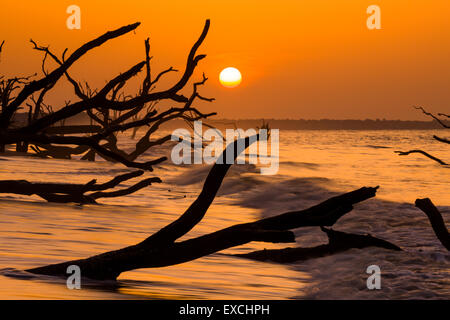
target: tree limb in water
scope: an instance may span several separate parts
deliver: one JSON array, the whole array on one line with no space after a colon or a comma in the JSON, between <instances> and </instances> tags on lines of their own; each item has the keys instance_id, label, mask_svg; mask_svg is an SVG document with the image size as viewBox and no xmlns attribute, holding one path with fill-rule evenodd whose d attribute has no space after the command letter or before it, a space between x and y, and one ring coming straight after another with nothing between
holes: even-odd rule
<instances>
[{"instance_id":1,"label":"tree limb in water","mask_svg":"<svg viewBox=\"0 0 450 320\"><path fill-rule=\"evenodd\" d=\"M439 137L435 135L433 135L433 138L438 141L444 143L450 144L450 140L449 140L445 138Z\"/></svg>"},{"instance_id":2,"label":"tree limb in water","mask_svg":"<svg viewBox=\"0 0 450 320\"><path fill-rule=\"evenodd\" d=\"M450 238L448 230L445 224L442 216L438 209L434 205L430 199L427 198L423 199L418 199L415 201L415 205L424 212L427 216L437 237L447 250L450 250ZM424 151L420 150L412 150L407 152L395 151L400 155L407 155L411 153L420 153L442 165L446 166L450 164L448 164L442 160L431 155ZM414 107L422 112L426 115L431 117L439 123L443 128L450 129L450 126L445 121L440 119L436 116L431 113L426 111L423 107ZM441 143L450 144L450 140L434 135L433 134L433 138ZM450 118L450 114L438 113L438 116L448 118Z\"/></svg>"},{"instance_id":3,"label":"tree limb in water","mask_svg":"<svg viewBox=\"0 0 450 320\"><path fill-rule=\"evenodd\" d=\"M23 180L0 180L0 193L8 193L26 195L36 195L50 202L63 203L68 203L72 202L76 203L85 204L90 203L95 204L97 199L104 197L117 197L130 194L154 183L158 183L162 181L156 177L145 179L134 185L125 189L105 192L105 190L114 188L123 182L139 176L143 175L145 171L139 170L133 172L122 174L103 184L97 184L95 179L85 184L40 183L34 183Z\"/></svg>"},{"instance_id":4,"label":"tree limb in water","mask_svg":"<svg viewBox=\"0 0 450 320\"><path fill-rule=\"evenodd\" d=\"M417 199L415 202L416 207L420 209L426 214L437 237L446 249L450 251L450 236L447 228L445 225L442 215L429 198L422 199Z\"/></svg>"},{"instance_id":5,"label":"tree limb in water","mask_svg":"<svg viewBox=\"0 0 450 320\"><path fill-rule=\"evenodd\" d=\"M447 163L440 159L436 157L431 155L423 150L415 149L416 150L405 151L407 152L401 151L394 151L401 156L408 155L414 153L418 153L423 155L437 162L442 165L448 165Z\"/></svg>"},{"instance_id":6,"label":"tree limb in water","mask_svg":"<svg viewBox=\"0 0 450 320\"><path fill-rule=\"evenodd\" d=\"M450 114L438 113L438 115L443 117L450 118Z\"/></svg>"}]
</instances>

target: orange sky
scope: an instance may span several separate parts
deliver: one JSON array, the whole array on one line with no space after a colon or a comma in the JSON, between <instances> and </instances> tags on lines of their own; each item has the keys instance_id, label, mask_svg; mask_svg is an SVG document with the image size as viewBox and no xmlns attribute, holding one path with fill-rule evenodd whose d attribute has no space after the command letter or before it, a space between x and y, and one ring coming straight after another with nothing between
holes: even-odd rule
<instances>
[{"instance_id":1,"label":"orange sky","mask_svg":"<svg viewBox=\"0 0 450 320\"><path fill-rule=\"evenodd\" d=\"M448 112L450 108L450 18L450 0L380 0L376 1L356 0L281 0L275 1L255 0L160 0L94 1L78 0L64 1L60 0L20 1L2 0L0 15L0 39L6 40L0 63L0 73L22 75L40 71L41 55L31 49L30 38L60 54L67 47L71 50L107 31L136 21L142 22L136 33L127 35L91 52L71 69L72 76L99 87L108 79L143 59L143 41L148 35L151 40L154 72L172 66L182 69L189 49L200 33L206 18L211 18L211 29L205 42L198 52L209 55L199 65L195 76L198 80L204 70L210 80L201 93L218 99L213 104L199 103L203 111L218 111L219 117L236 118L341 118L426 119L413 109L411 105L425 105L429 110ZM232 89L223 88L218 81L220 70L232 65L241 71L244 79L239 87ZM82 30L69 30L66 26L66 7L74 3L82 9ZM366 26L366 8L373 4L380 5L382 30L368 30ZM49 97L55 106L71 99L67 86L61 85L57 94ZM161 85L169 85L178 75L173 75Z\"/></svg>"}]
</instances>

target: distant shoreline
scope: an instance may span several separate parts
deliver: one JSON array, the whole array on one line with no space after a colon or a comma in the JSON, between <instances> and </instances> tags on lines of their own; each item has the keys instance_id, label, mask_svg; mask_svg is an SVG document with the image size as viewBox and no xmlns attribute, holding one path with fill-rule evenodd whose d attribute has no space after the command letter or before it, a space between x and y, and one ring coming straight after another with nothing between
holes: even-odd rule
<instances>
[{"instance_id":1,"label":"distant shoreline","mask_svg":"<svg viewBox=\"0 0 450 320\"><path fill-rule=\"evenodd\" d=\"M263 121L269 124L270 128L285 130L434 130L445 129L436 121L413 121L391 120L374 120L370 119L362 120L335 120L331 119L311 120L303 120L305 119L293 120L265 119L252 119L240 120L219 119L215 120L206 121L210 124L217 127L229 127L232 125L236 125L236 127L244 129L261 127ZM450 125L450 120L445 123Z\"/></svg>"},{"instance_id":2,"label":"distant shoreline","mask_svg":"<svg viewBox=\"0 0 450 320\"><path fill-rule=\"evenodd\" d=\"M355 120L351 119L345 120L321 119L322 120L290 119L262 119L208 119L205 122L219 129L228 128L239 128L244 129L261 127L263 121L269 124L270 128L274 129L289 130L438 130L444 128L434 120L421 121L405 120L366 119L364 120ZM87 114L81 114L66 120L65 125L86 125L90 123ZM167 129L186 128L188 127L183 120L174 120L164 124L161 128ZM28 114L20 113L15 116L16 123L25 123ZM450 126L450 121L442 121L445 123Z\"/></svg>"}]
</instances>

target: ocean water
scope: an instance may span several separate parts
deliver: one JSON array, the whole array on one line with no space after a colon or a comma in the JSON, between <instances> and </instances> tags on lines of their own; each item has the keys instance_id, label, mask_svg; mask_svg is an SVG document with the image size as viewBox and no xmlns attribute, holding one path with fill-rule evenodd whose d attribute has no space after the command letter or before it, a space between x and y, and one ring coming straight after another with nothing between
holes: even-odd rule
<instances>
[{"instance_id":1,"label":"ocean water","mask_svg":"<svg viewBox=\"0 0 450 320\"><path fill-rule=\"evenodd\" d=\"M160 176L164 182L150 186L129 196L99 200L100 205L50 204L38 198L0 193L0 299L7 299L450 299L450 254L437 240L425 215L413 205L415 198L428 197L439 207L448 226L450 222L450 170L420 155L397 156L395 150L422 149L450 162L450 148L431 139L432 134L446 135L444 131L280 131L280 171L276 175L263 176L256 165L234 165L226 177L218 195L205 217L185 238L194 237L239 223L247 222L292 210L307 208L337 194L365 186L380 186L377 197L359 204L335 224L333 229L364 234L368 233L399 245L405 251L395 252L378 248L354 249L326 257L288 264L252 261L227 255L266 248L280 248L286 245L251 243L182 264L165 268L143 269L123 273L116 282L83 281L81 290L69 290L62 278L37 276L26 273L24 269L88 256L136 243L180 216L195 198L210 167L206 165L173 165L170 161L156 167L154 173L146 173L145 177ZM59 160L14 156L0 156L0 179L24 179L35 181L85 183L94 178L101 182L131 170L120 165L99 161L94 163L76 160ZM297 246L306 247L326 243L326 237L317 227L295 229ZM376 264L381 268L381 290L367 290L367 266ZM170 153L170 146L158 148L143 157L141 161ZM132 140L126 139L122 147L131 148ZM125 187L135 183L136 179L120 185Z\"/></svg>"}]
</instances>

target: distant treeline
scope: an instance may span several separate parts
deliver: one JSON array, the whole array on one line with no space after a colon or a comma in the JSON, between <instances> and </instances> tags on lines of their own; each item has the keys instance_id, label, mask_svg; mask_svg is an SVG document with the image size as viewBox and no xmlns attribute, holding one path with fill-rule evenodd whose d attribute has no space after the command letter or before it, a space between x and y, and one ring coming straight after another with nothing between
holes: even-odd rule
<instances>
[{"instance_id":1,"label":"distant treeline","mask_svg":"<svg viewBox=\"0 0 450 320\"><path fill-rule=\"evenodd\" d=\"M270 128L288 130L426 130L443 129L435 120L421 121L414 121L392 120L381 119L351 120L335 120L331 119L309 120L300 119L296 120L292 119L242 119L238 120L228 119L207 119L207 123L219 129L228 128L240 128L244 129L261 127L263 121L269 124ZM89 124L89 117L85 114L81 114L77 116L70 118L64 123L67 125L85 125ZM163 128L168 129L187 127L185 122L181 120L175 120L168 125L164 125ZM17 113L14 119L17 123L25 122L28 116L26 113ZM448 125L450 125L450 121L442 121Z\"/></svg>"},{"instance_id":2,"label":"distant treeline","mask_svg":"<svg viewBox=\"0 0 450 320\"><path fill-rule=\"evenodd\" d=\"M309 120L300 119L298 120L285 119L287 120L273 119L251 119L247 120L216 120L217 123L228 123L227 127L232 123L236 124L238 128L255 128L261 125L263 122L268 123L271 128L276 128L286 130L419 130L442 129L442 127L435 121L410 121L377 119L375 120L370 119L362 120L335 120L331 119ZM208 122L214 125L214 121ZM450 125L450 120L446 123Z\"/></svg>"}]
</instances>

